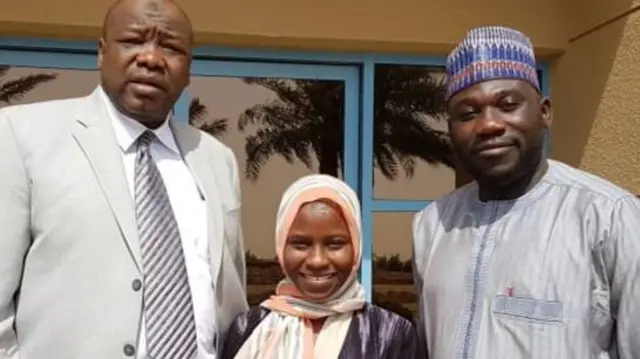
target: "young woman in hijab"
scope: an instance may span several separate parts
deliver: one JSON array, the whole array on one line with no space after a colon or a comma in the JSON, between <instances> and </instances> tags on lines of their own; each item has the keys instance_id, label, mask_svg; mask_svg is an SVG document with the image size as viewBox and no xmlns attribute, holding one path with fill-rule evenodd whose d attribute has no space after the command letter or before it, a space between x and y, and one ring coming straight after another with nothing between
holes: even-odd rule
<instances>
[{"instance_id":1,"label":"young woman in hijab","mask_svg":"<svg viewBox=\"0 0 640 359\"><path fill-rule=\"evenodd\" d=\"M357 196L345 183L333 177L324 175L308 175L294 182L284 193L277 215L275 240L277 256L285 277L277 286L275 295L236 319L229 329L220 358L225 359L408 359L426 358L412 323L399 315L366 302L363 288L357 280L361 257L361 234L360 209Z\"/></svg>"}]
</instances>

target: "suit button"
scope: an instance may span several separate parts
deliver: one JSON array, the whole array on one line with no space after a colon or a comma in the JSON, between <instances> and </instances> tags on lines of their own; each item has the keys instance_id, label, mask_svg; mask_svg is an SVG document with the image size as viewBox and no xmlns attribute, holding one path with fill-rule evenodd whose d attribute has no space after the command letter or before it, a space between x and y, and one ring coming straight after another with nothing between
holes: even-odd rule
<instances>
[{"instance_id":1,"label":"suit button","mask_svg":"<svg viewBox=\"0 0 640 359\"><path fill-rule=\"evenodd\" d=\"M135 348L134 346L130 344L126 344L123 349L125 355L130 357L135 355Z\"/></svg>"},{"instance_id":2,"label":"suit button","mask_svg":"<svg viewBox=\"0 0 640 359\"><path fill-rule=\"evenodd\" d=\"M140 279L136 279L132 281L132 289L137 292L138 291L142 288L142 281Z\"/></svg>"}]
</instances>

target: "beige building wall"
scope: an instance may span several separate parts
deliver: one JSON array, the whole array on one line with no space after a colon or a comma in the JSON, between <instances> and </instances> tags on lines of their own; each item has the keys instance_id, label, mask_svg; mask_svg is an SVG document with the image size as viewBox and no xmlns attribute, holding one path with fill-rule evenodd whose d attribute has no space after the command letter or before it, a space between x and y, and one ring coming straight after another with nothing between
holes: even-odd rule
<instances>
[{"instance_id":1,"label":"beige building wall","mask_svg":"<svg viewBox=\"0 0 640 359\"><path fill-rule=\"evenodd\" d=\"M555 121L553 126L552 157L562 160L611 180L635 193L640 194L640 109L640 38L640 2L624 0L590 2L574 1L567 2L570 24L569 41L564 54L553 63L551 92L555 107Z\"/></svg>"},{"instance_id":2,"label":"beige building wall","mask_svg":"<svg viewBox=\"0 0 640 359\"><path fill-rule=\"evenodd\" d=\"M501 23L517 27L532 35L540 51L545 54L557 53L565 47L567 21L557 0L490 0L481 2L468 0L435 1L399 0L392 2L384 0L334 0L311 2L288 0L247 0L243 1L225 0L206 1L202 0L178 0L192 19L199 43L270 47L286 47L328 50L413 52L443 54L471 27L483 24ZM24 0L20 1L0 0L0 33L23 34L93 39L98 36L103 17L112 0L77 1L73 0Z\"/></svg>"}]
</instances>

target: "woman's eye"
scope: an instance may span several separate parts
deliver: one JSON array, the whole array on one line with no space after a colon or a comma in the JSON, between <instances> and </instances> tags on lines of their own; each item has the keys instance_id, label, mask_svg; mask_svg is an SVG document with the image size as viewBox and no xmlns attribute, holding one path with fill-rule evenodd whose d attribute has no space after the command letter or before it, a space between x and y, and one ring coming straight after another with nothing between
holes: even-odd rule
<instances>
[{"instance_id":1,"label":"woman's eye","mask_svg":"<svg viewBox=\"0 0 640 359\"><path fill-rule=\"evenodd\" d=\"M341 249L342 248L346 245L347 245L347 241L343 239L335 239L333 240L332 240L327 243L327 247L333 250Z\"/></svg>"},{"instance_id":2,"label":"woman's eye","mask_svg":"<svg viewBox=\"0 0 640 359\"><path fill-rule=\"evenodd\" d=\"M306 240L303 238L293 237L288 240L288 245L297 250L304 250L308 248L311 244L310 240Z\"/></svg>"},{"instance_id":3,"label":"woman's eye","mask_svg":"<svg viewBox=\"0 0 640 359\"><path fill-rule=\"evenodd\" d=\"M293 248L300 250L304 250L304 249L308 248L308 244L304 243L297 243L295 242L290 244Z\"/></svg>"}]
</instances>

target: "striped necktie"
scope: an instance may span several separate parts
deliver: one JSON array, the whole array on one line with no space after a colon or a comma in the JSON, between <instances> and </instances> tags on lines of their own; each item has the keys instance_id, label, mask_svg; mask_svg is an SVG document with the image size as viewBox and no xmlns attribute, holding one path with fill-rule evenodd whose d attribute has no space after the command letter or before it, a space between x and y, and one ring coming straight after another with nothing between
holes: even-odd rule
<instances>
[{"instance_id":1,"label":"striped necktie","mask_svg":"<svg viewBox=\"0 0 640 359\"><path fill-rule=\"evenodd\" d=\"M144 278L144 311L146 328L147 350L152 359L191 359L196 355L197 347L195 321L180 234L162 177L150 154L150 144L156 138L153 132L147 130L138 138L135 168L135 203L142 257Z\"/></svg>"}]
</instances>

